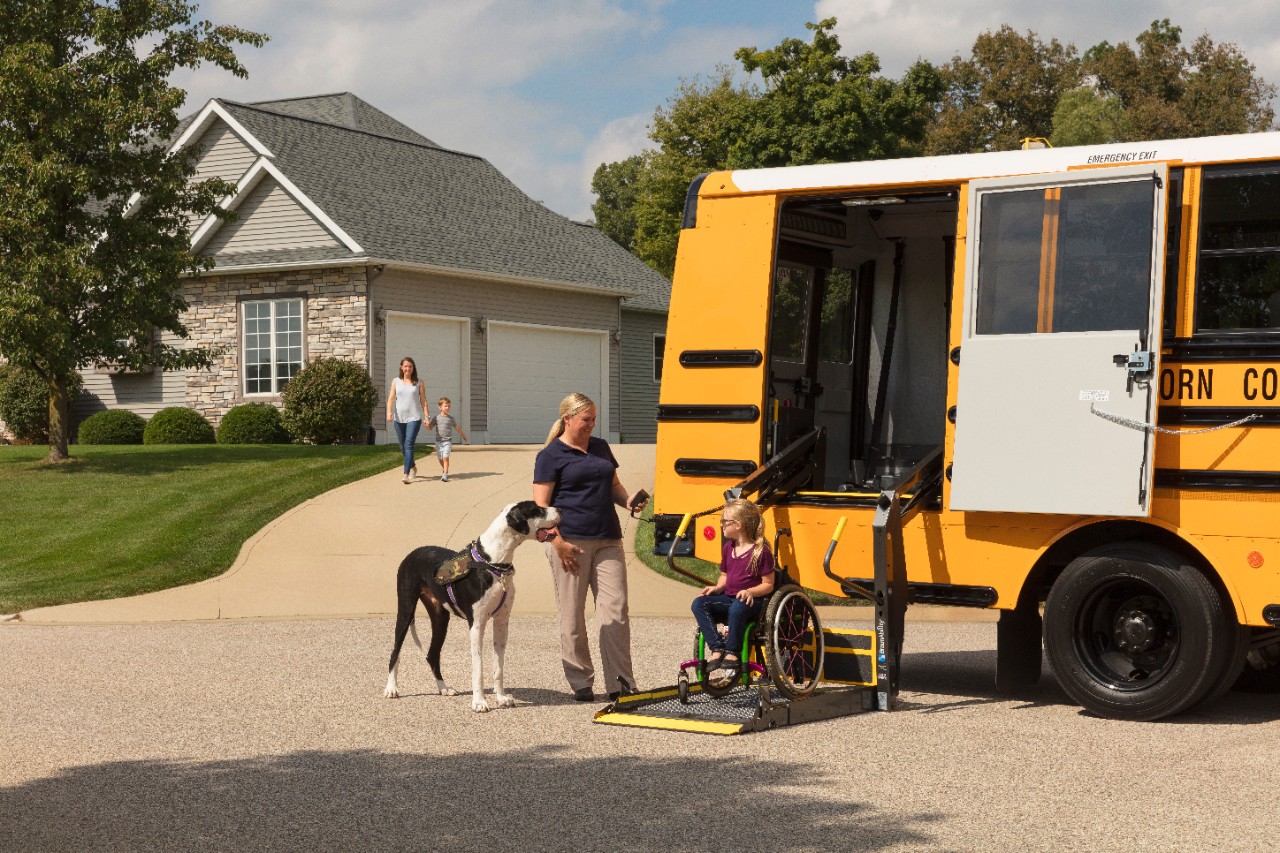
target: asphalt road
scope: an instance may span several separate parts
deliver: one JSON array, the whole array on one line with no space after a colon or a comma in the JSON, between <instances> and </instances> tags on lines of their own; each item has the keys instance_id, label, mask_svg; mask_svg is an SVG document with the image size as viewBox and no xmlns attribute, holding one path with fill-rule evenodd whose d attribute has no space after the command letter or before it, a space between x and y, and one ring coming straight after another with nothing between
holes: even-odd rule
<instances>
[{"instance_id":1,"label":"asphalt road","mask_svg":"<svg viewBox=\"0 0 1280 853\"><path fill-rule=\"evenodd\" d=\"M901 709L729 738L603 726L590 722L596 706L571 702L559 669L552 618L522 615L513 620L508 683L519 703L516 708L475 715L468 695L436 697L425 663L412 651L401 668L404 699L381 698L393 625L389 619L72 626L0 625L0 849L13 851L118 850L918 850L1257 851L1273 848L1280 833L1280 801L1273 776L1280 759L1280 697L1232 694L1205 710L1160 723L1119 723L1088 716L1066 701L1047 671L1040 687L1016 700L993 693L993 623L921 623L908 625ZM692 620L640 618L633 637L641 686L669 684L690 643ZM461 690L470 684L464 632L457 630L445 647L446 675Z\"/></svg>"}]
</instances>

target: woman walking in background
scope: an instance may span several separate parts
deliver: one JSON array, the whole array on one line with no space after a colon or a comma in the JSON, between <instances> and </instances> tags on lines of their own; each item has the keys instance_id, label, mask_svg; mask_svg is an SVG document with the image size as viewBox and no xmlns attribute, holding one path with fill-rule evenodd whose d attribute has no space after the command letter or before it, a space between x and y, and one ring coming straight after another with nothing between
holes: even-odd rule
<instances>
[{"instance_id":1,"label":"woman walking in background","mask_svg":"<svg viewBox=\"0 0 1280 853\"><path fill-rule=\"evenodd\" d=\"M403 483L408 484L416 474L415 447L416 438L424 421L426 396L424 384L419 378L414 360L407 356L400 362L400 374L394 381L387 402L387 421L393 423L399 445L403 454Z\"/></svg>"},{"instance_id":2,"label":"woman walking in background","mask_svg":"<svg viewBox=\"0 0 1280 853\"><path fill-rule=\"evenodd\" d=\"M585 603L588 590L593 594L599 624L599 646L606 691L616 699L623 685L632 690L635 684L632 670L626 577L621 528L614 506L639 510L648 502L638 492L630 497L617 476L617 462L607 441L592 435L596 424L596 406L588 396L574 392L563 399L559 415L535 461L533 498L540 506L555 506L562 514L556 537L544 545L552 571L558 612L563 669L577 701L594 700L594 671L586 634Z\"/></svg>"}]
</instances>

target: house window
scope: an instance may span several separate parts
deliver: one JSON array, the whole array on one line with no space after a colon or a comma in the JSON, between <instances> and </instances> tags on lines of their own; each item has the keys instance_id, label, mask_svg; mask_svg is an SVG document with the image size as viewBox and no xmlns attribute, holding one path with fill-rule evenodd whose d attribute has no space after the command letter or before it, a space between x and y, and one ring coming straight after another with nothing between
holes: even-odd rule
<instances>
[{"instance_id":1,"label":"house window","mask_svg":"<svg viewBox=\"0 0 1280 853\"><path fill-rule=\"evenodd\" d=\"M1196 298L1195 331L1201 334L1253 332L1280 329L1280 195L1280 165L1272 163L1261 166L1205 168L1201 196L1199 258Z\"/></svg>"},{"instance_id":2,"label":"house window","mask_svg":"<svg viewBox=\"0 0 1280 853\"><path fill-rule=\"evenodd\" d=\"M665 346L665 334L654 334L653 339L653 379L655 383L660 383L662 378L663 362Z\"/></svg>"},{"instance_id":3,"label":"house window","mask_svg":"<svg viewBox=\"0 0 1280 853\"><path fill-rule=\"evenodd\" d=\"M277 394L301 368L303 360L302 343L302 298L243 302L244 353L243 366L245 395Z\"/></svg>"}]
</instances>

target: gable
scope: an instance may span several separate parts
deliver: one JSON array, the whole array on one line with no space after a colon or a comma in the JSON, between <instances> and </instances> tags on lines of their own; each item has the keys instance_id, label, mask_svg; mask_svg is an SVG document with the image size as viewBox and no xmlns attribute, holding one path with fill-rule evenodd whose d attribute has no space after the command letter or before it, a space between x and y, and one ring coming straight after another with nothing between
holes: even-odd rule
<instances>
[{"instance_id":1,"label":"gable","mask_svg":"<svg viewBox=\"0 0 1280 853\"><path fill-rule=\"evenodd\" d=\"M213 256L270 250L339 247L341 243L321 222L291 196L275 177L268 175L259 180L244 196L235 207L239 217L235 222L222 224L210 237L200 252Z\"/></svg>"},{"instance_id":2,"label":"gable","mask_svg":"<svg viewBox=\"0 0 1280 853\"><path fill-rule=\"evenodd\" d=\"M194 145L198 158L195 179L220 178L235 184L247 172L257 158L256 152L240 138L225 121L219 119L212 122Z\"/></svg>"}]
</instances>

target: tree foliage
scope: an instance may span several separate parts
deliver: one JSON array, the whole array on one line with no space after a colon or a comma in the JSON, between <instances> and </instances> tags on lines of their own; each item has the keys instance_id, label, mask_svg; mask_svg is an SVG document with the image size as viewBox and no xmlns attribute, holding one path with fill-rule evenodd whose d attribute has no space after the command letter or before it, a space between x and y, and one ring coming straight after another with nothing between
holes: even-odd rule
<instances>
[{"instance_id":1,"label":"tree foliage","mask_svg":"<svg viewBox=\"0 0 1280 853\"><path fill-rule=\"evenodd\" d=\"M1277 88L1256 75L1254 66L1234 44L1215 44L1207 34L1198 36L1188 49L1182 45L1181 28L1161 18L1135 38L1136 48L1125 42L1115 46L1103 41L1085 53L1084 68L1095 82L1094 89L1103 96L1117 98L1125 116L1124 138L1130 140L1177 138L1269 130L1275 118L1271 103Z\"/></svg>"},{"instance_id":2,"label":"tree foliage","mask_svg":"<svg viewBox=\"0 0 1280 853\"><path fill-rule=\"evenodd\" d=\"M715 170L792 165L907 155L917 152L941 81L929 63L917 63L898 81L883 77L875 54L845 57L834 31L835 18L808 25L813 40L787 39L772 49L742 48L734 55L749 79L739 82L732 67L722 65L711 78L682 82L673 99L655 112L649 135L655 146L626 161L601 166L592 185L598 198L593 210L598 227L667 277L673 272L681 213L690 182L699 174Z\"/></svg>"},{"instance_id":3,"label":"tree foliage","mask_svg":"<svg viewBox=\"0 0 1280 853\"><path fill-rule=\"evenodd\" d=\"M1031 31L1021 35L1006 24L995 31L978 35L969 58L955 57L941 69L944 86L936 117L929 127L925 153L944 154L1017 149L1025 137L1047 137L1051 131L1054 112L1062 95L1078 86L1081 79L1080 59L1073 44L1062 45L1055 38L1046 43Z\"/></svg>"},{"instance_id":4,"label":"tree foliage","mask_svg":"<svg viewBox=\"0 0 1280 853\"><path fill-rule=\"evenodd\" d=\"M50 461L66 459L70 386L78 367L111 362L138 369L149 363L164 368L207 366L209 351L177 348L160 342L160 331L187 337L179 316L187 308L179 292L181 276L206 270L211 262L189 252L188 217L222 213L217 202L233 188L222 180L194 181L195 152L167 153L186 93L167 82L175 70L211 63L242 77L246 72L232 51L235 44L263 45L266 37L243 29L192 20L197 7L182 0L7 0L0 4L0 183L6 190L0 194L0 354L36 373L49 389Z\"/></svg>"}]
</instances>

